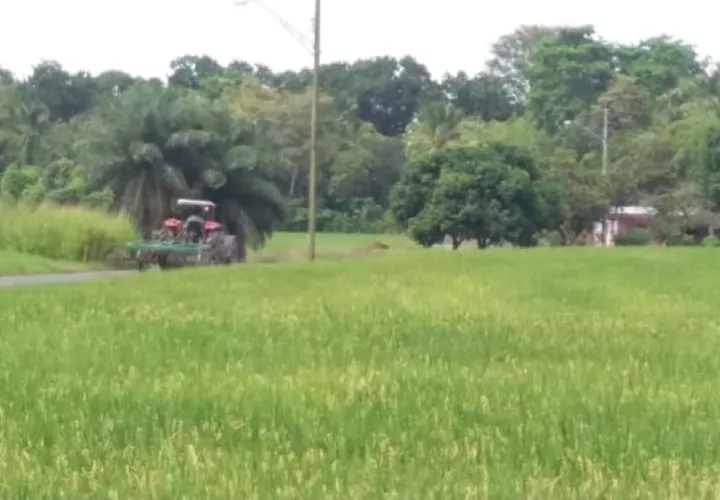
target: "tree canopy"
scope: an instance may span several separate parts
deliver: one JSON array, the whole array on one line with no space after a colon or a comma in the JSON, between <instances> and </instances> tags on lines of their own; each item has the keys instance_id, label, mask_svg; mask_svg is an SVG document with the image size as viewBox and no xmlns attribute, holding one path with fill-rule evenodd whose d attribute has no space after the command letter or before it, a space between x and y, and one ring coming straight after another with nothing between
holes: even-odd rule
<instances>
[{"instance_id":1,"label":"tree canopy","mask_svg":"<svg viewBox=\"0 0 720 500\"><path fill-rule=\"evenodd\" d=\"M523 26L496 41L485 71L474 75L458 72L434 81L428 68L411 56L328 63L321 67L318 160L319 231L359 231L408 230L420 243L429 245L449 236L456 242L473 238L481 246L496 244L533 245L541 232L557 231L567 243L576 240L613 205L649 204L668 214L693 208L713 214L720 211L720 71L683 42L661 35L629 45L607 43L590 27ZM118 69L95 75L70 72L54 61L40 61L24 80L0 68L0 196L28 203L78 204L130 213L141 231L148 231L165 213L172 199L182 195L203 196L216 202L227 225L253 243L260 243L274 231L306 229L310 137L311 71L277 71L243 60L223 65L206 54L182 54L170 63L168 81L142 79ZM601 174L603 116L608 116L608 175Z\"/></svg>"}]
</instances>

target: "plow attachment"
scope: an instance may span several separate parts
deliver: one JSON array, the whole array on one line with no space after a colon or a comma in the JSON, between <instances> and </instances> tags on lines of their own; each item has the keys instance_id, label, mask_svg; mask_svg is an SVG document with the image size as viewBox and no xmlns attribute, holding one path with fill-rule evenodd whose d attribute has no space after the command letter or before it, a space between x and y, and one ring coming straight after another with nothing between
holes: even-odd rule
<instances>
[{"instance_id":1,"label":"plow attachment","mask_svg":"<svg viewBox=\"0 0 720 500\"><path fill-rule=\"evenodd\" d=\"M210 250L210 245L206 244L168 241L140 240L142 241L131 242L124 244L124 247L129 250L134 251L168 252L175 254L194 254L205 251Z\"/></svg>"},{"instance_id":2,"label":"plow attachment","mask_svg":"<svg viewBox=\"0 0 720 500\"><path fill-rule=\"evenodd\" d=\"M125 243L122 247L128 253L130 258L135 262L137 268L141 271L152 265L156 265L161 269L176 268L190 266L218 264L228 264L239 261L235 236L218 235L205 242L197 243L189 242L183 239L155 239L143 240Z\"/></svg>"},{"instance_id":3,"label":"plow attachment","mask_svg":"<svg viewBox=\"0 0 720 500\"><path fill-rule=\"evenodd\" d=\"M158 265L159 269L175 268L208 263L211 258L211 246L207 244L168 240L142 240L124 244L124 248L128 250L131 256L135 260L137 267L141 271L154 264Z\"/></svg>"}]
</instances>

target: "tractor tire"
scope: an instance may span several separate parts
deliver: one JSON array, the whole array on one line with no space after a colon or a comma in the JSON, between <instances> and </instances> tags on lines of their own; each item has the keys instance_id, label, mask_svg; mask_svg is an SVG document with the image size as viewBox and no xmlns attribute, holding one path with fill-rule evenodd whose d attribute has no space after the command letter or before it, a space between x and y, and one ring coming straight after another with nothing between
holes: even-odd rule
<instances>
[{"instance_id":1,"label":"tractor tire","mask_svg":"<svg viewBox=\"0 0 720 500\"><path fill-rule=\"evenodd\" d=\"M162 254L157 256L157 259L158 265L161 271L164 271L168 269L168 255L166 254Z\"/></svg>"}]
</instances>

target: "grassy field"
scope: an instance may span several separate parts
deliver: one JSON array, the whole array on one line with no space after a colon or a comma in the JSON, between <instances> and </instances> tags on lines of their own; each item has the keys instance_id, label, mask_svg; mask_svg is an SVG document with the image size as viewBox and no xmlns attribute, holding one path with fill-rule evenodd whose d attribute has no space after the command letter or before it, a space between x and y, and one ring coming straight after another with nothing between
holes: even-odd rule
<instances>
[{"instance_id":1,"label":"grassy field","mask_svg":"<svg viewBox=\"0 0 720 500\"><path fill-rule=\"evenodd\" d=\"M318 256L328 256L341 255L354 250L362 250L374 243L381 242L387 245L392 250L405 250L417 247L411 239L401 234L355 234L333 233L318 233L316 241ZM257 254L263 255L271 255L297 257L301 257L307 253L308 237L306 233L285 233L281 232L274 235Z\"/></svg>"},{"instance_id":2,"label":"grassy field","mask_svg":"<svg viewBox=\"0 0 720 500\"><path fill-rule=\"evenodd\" d=\"M0 276L27 274L34 274L57 273L86 271L99 267L88 264L56 260L38 256L30 255L8 250L0 250Z\"/></svg>"},{"instance_id":3,"label":"grassy field","mask_svg":"<svg viewBox=\"0 0 720 500\"><path fill-rule=\"evenodd\" d=\"M553 249L397 253L354 260L203 269L144 275L115 281L0 291L0 498L232 499L269 498L490 498L495 499L718 498L720 494L720 323L717 312L717 249Z\"/></svg>"}]
</instances>

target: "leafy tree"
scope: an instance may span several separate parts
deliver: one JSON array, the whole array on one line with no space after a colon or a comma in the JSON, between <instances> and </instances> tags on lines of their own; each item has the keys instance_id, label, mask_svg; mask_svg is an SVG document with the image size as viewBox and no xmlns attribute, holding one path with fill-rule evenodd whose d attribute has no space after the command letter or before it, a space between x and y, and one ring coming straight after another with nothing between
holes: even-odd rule
<instances>
[{"instance_id":1,"label":"leafy tree","mask_svg":"<svg viewBox=\"0 0 720 500\"><path fill-rule=\"evenodd\" d=\"M353 213L360 206L367 207L367 201L378 207L387 207L389 191L404 161L403 142L397 138L386 137L378 133L371 124L344 122L340 111L329 96L322 94L320 102L320 116L318 150L318 178L321 205L328 209L343 213ZM259 168L268 174L283 193L296 200L293 227L306 227L306 215L300 207L305 207L308 185L310 132L308 119L312 97L310 92L297 93L264 87L254 78L248 78L239 86L228 89L225 98L233 112L253 120L255 133L253 143L257 151ZM331 222L326 219L319 219L319 227Z\"/></svg>"},{"instance_id":2,"label":"leafy tree","mask_svg":"<svg viewBox=\"0 0 720 500\"><path fill-rule=\"evenodd\" d=\"M109 71L106 71L95 77L95 83L97 90L97 94L100 96L117 95L126 90L135 83L139 83L141 80L130 75L122 71L113 70Z\"/></svg>"},{"instance_id":3,"label":"leafy tree","mask_svg":"<svg viewBox=\"0 0 720 500\"><path fill-rule=\"evenodd\" d=\"M530 86L531 72L535 55L543 39L558 33L559 28L555 27L541 26L521 26L512 33L502 36L492 47L493 56L487 64L493 75L497 75L506 85L513 102L517 104L525 103Z\"/></svg>"},{"instance_id":4,"label":"leafy tree","mask_svg":"<svg viewBox=\"0 0 720 500\"><path fill-rule=\"evenodd\" d=\"M168 80L170 84L186 88L199 89L203 80L221 73L223 69L218 62L206 55L198 56L190 55L186 55L172 61L170 65L172 72Z\"/></svg>"},{"instance_id":5,"label":"leafy tree","mask_svg":"<svg viewBox=\"0 0 720 500\"><path fill-rule=\"evenodd\" d=\"M281 190L289 197L304 197L308 191L307 176L309 169L310 124L309 119L312 96L309 90L299 94L268 88L253 78L248 78L239 86L229 88L224 97L226 103L235 114L246 117L253 121L256 135L253 139L259 162ZM329 180L329 166L341 140L336 132L339 117L331 98L321 96L320 104L319 151L318 150L319 180L322 191L326 191Z\"/></svg>"},{"instance_id":6,"label":"leafy tree","mask_svg":"<svg viewBox=\"0 0 720 500\"><path fill-rule=\"evenodd\" d=\"M54 61L44 61L35 66L31 75L23 84L29 95L48 110L51 121L66 120L79 115L89 110L93 103L97 90L95 81L88 73L71 74L64 70L60 64Z\"/></svg>"},{"instance_id":7,"label":"leafy tree","mask_svg":"<svg viewBox=\"0 0 720 500\"><path fill-rule=\"evenodd\" d=\"M411 235L420 243L427 246L439 242L447 235L452 239L454 248L458 248L462 240L474 239L480 249L492 244L510 243L523 246L536 244L535 235L553 222L549 205L555 202L550 197L543 199L546 192L531 157L517 148L499 144L477 148L451 148L427 154L410 164L393 191L391 208L398 223L409 229Z\"/></svg>"},{"instance_id":8,"label":"leafy tree","mask_svg":"<svg viewBox=\"0 0 720 500\"><path fill-rule=\"evenodd\" d=\"M659 96L677 87L680 81L689 78L700 76L703 72L703 66L698 60L698 55L692 46L666 36L660 36L641 41L638 45L617 48L617 54L618 64L621 71L632 78L653 96Z\"/></svg>"},{"instance_id":9,"label":"leafy tree","mask_svg":"<svg viewBox=\"0 0 720 500\"><path fill-rule=\"evenodd\" d=\"M465 115L478 117L484 120L507 120L522 109L512 94L512 90L505 78L491 73L481 73L470 79L465 72L460 72L455 75L446 75L442 82L441 87L451 104Z\"/></svg>"},{"instance_id":10,"label":"leafy tree","mask_svg":"<svg viewBox=\"0 0 720 500\"><path fill-rule=\"evenodd\" d=\"M421 101L423 91L431 87L431 79L427 68L409 56L399 60L388 57L380 57L374 59L358 61L351 65L332 65L323 70L323 88L341 103L353 110L359 119L373 124L380 133L386 136L397 136L403 133L414 117Z\"/></svg>"},{"instance_id":11,"label":"leafy tree","mask_svg":"<svg viewBox=\"0 0 720 500\"><path fill-rule=\"evenodd\" d=\"M551 133L559 131L567 121L571 121L591 106L603 92L607 90L613 79L614 73L612 47L594 38L594 29L590 27L562 28L555 35L543 38L533 56L529 73L530 90L528 96L527 110L539 126Z\"/></svg>"}]
</instances>

